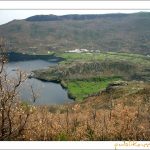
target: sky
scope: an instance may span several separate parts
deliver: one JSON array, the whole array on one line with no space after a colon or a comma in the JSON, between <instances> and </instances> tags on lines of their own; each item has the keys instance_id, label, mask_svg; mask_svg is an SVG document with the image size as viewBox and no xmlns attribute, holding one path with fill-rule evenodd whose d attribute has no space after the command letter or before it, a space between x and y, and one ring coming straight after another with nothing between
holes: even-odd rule
<instances>
[{"instance_id":1,"label":"sky","mask_svg":"<svg viewBox=\"0 0 150 150\"><path fill-rule=\"evenodd\" d=\"M116 13L131 13L143 11L149 11L150 13L150 1L123 1L0 1L0 25L4 24L15 19L24 19L31 16L38 15L47 15L52 14L57 15L76 14L97 14Z\"/></svg>"},{"instance_id":2,"label":"sky","mask_svg":"<svg viewBox=\"0 0 150 150\"><path fill-rule=\"evenodd\" d=\"M130 13L139 12L142 10L0 10L0 25L4 24L15 19L24 19L31 16L38 15L47 15L52 14L57 15L74 14L98 14L115 13Z\"/></svg>"}]
</instances>

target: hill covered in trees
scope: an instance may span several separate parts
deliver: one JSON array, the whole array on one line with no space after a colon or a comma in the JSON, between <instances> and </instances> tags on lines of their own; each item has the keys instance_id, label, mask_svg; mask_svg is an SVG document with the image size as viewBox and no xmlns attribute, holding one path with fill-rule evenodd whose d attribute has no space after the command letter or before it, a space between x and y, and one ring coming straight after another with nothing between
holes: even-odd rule
<instances>
[{"instance_id":1,"label":"hill covered in trees","mask_svg":"<svg viewBox=\"0 0 150 150\"><path fill-rule=\"evenodd\" d=\"M30 17L23 20L14 20L6 24L0 26L0 35L4 36L9 42L9 50L15 50L21 52L27 52L34 53L38 52L57 51L61 51L72 50L77 48L81 49L98 50L103 51L128 52L144 54L150 54L150 13L142 12L137 13L129 14L114 14L80 15L66 15L62 16L48 15L39 15Z\"/></svg>"}]
</instances>

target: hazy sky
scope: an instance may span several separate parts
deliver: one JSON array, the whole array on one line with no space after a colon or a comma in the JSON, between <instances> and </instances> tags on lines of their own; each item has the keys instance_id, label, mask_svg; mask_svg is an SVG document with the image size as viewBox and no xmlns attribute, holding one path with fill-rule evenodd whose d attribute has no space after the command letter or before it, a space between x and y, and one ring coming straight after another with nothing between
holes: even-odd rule
<instances>
[{"instance_id":1,"label":"hazy sky","mask_svg":"<svg viewBox=\"0 0 150 150\"><path fill-rule=\"evenodd\" d=\"M101 1L64 1L66 0L60 1L21 1L17 0L19 1L0 1L0 25L6 23L15 19L24 19L31 16L36 15L47 14L45 15L52 14L58 15L71 14L97 14L116 13L130 13L142 11L150 11L150 1Z\"/></svg>"},{"instance_id":2,"label":"hazy sky","mask_svg":"<svg viewBox=\"0 0 150 150\"><path fill-rule=\"evenodd\" d=\"M97 14L114 13L130 13L139 12L139 10L0 10L0 25L3 24L4 24L15 19L24 19L31 16L35 15L48 14L46 15L51 14L59 15L72 14ZM142 11L141 9L140 11Z\"/></svg>"}]
</instances>

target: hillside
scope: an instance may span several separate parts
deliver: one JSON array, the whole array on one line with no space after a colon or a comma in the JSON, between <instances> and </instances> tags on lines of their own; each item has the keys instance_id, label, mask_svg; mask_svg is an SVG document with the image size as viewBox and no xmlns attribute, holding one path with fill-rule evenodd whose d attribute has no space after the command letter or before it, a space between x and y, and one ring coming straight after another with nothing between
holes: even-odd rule
<instances>
[{"instance_id":1,"label":"hillside","mask_svg":"<svg viewBox=\"0 0 150 150\"><path fill-rule=\"evenodd\" d=\"M100 52L102 53L81 53L77 54L73 53L67 53L57 54L57 56L64 58L64 61L59 63L60 64L54 67L50 67L47 69L43 69L34 71L33 76L34 77L41 80L45 81L60 82L62 86L68 89L68 93L70 97L75 99L77 101L83 101L85 98L90 96L94 94L94 95L107 88L108 84L109 84L116 81L120 84L121 80L130 81L134 80L148 82L150 81L150 68L149 70L150 63L150 59L149 57L137 54L120 53L110 52L104 53Z\"/></svg>"},{"instance_id":2,"label":"hillside","mask_svg":"<svg viewBox=\"0 0 150 150\"><path fill-rule=\"evenodd\" d=\"M76 103L65 105L61 105L40 107L28 106L24 104L21 108L22 111L26 110L26 106L30 111L32 113L26 125L26 130L23 130L22 134L18 137L11 138L13 140L17 140L48 141L113 141L119 141L123 140L134 141L150 141L149 123L150 103L150 94L149 92L150 88L149 84L135 82L129 83L128 82L124 85L116 86L110 86L107 91L103 91L100 95L88 97L84 102L80 103Z\"/></svg>"},{"instance_id":3,"label":"hillside","mask_svg":"<svg viewBox=\"0 0 150 150\"><path fill-rule=\"evenodd\" d=\"M14 20L6 24L0 26L0 35L5 37L8 41L10 51L11 50L15 50L21 52L26 52L31 53L38 52L43 53L49 51L63 51L70 50L78 48L90 49L91 50L112 51L119 52L117 51L145 54L150 54L150 13L138 12L140 13L126 14L122 14L88 15L67 15L61 16L49 15L45 15L33 16L23 20Z\"/></svg>"}]
</instances>

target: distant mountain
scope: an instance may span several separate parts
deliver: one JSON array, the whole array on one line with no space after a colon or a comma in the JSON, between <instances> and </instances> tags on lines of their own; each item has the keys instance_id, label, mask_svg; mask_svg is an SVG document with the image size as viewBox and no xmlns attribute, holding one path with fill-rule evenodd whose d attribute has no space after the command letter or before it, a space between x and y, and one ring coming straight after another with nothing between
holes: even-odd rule
<instances>
[{"instance_id":1,"label":"distant mountain","mask_svg":"<svg viewBox=\"0 0 150 150\"><path fill-rule=\"evenodd\" d=\"M121 14L115 14L117 15L112 14L108 14L94 15L80 15L76 14L68 15L59 16L53 15L38 15L32 16L24 20L29 21L55 21L62 20L60 21L65 20L86 20L97 19L108 18L112 17L110 18L114 17L112 18L118 18L128 16L128 14L123 14L119 13Z\"/></svg>"},{"instance_id":2,"label":"distant mountain","mask_svg":"<svg viewBox=\"0 0 150 150\"><path fill-rule=\"evenodd\" d=\"M21 52L33 52L55 51L63 51L70 50L78 48L94 50L109 51L119 51L136 53L145 54L150 54L150 13L146 12L138 12L140 13L126 14L110 14L88 15L76 15L78 14L60 16L52 15L39 15L33 16L23 20L14 20L6 24L0 26L0 36L4 36L8 41L9 46L11 50L15 50Z\"/></svg>"}]
</instances>

